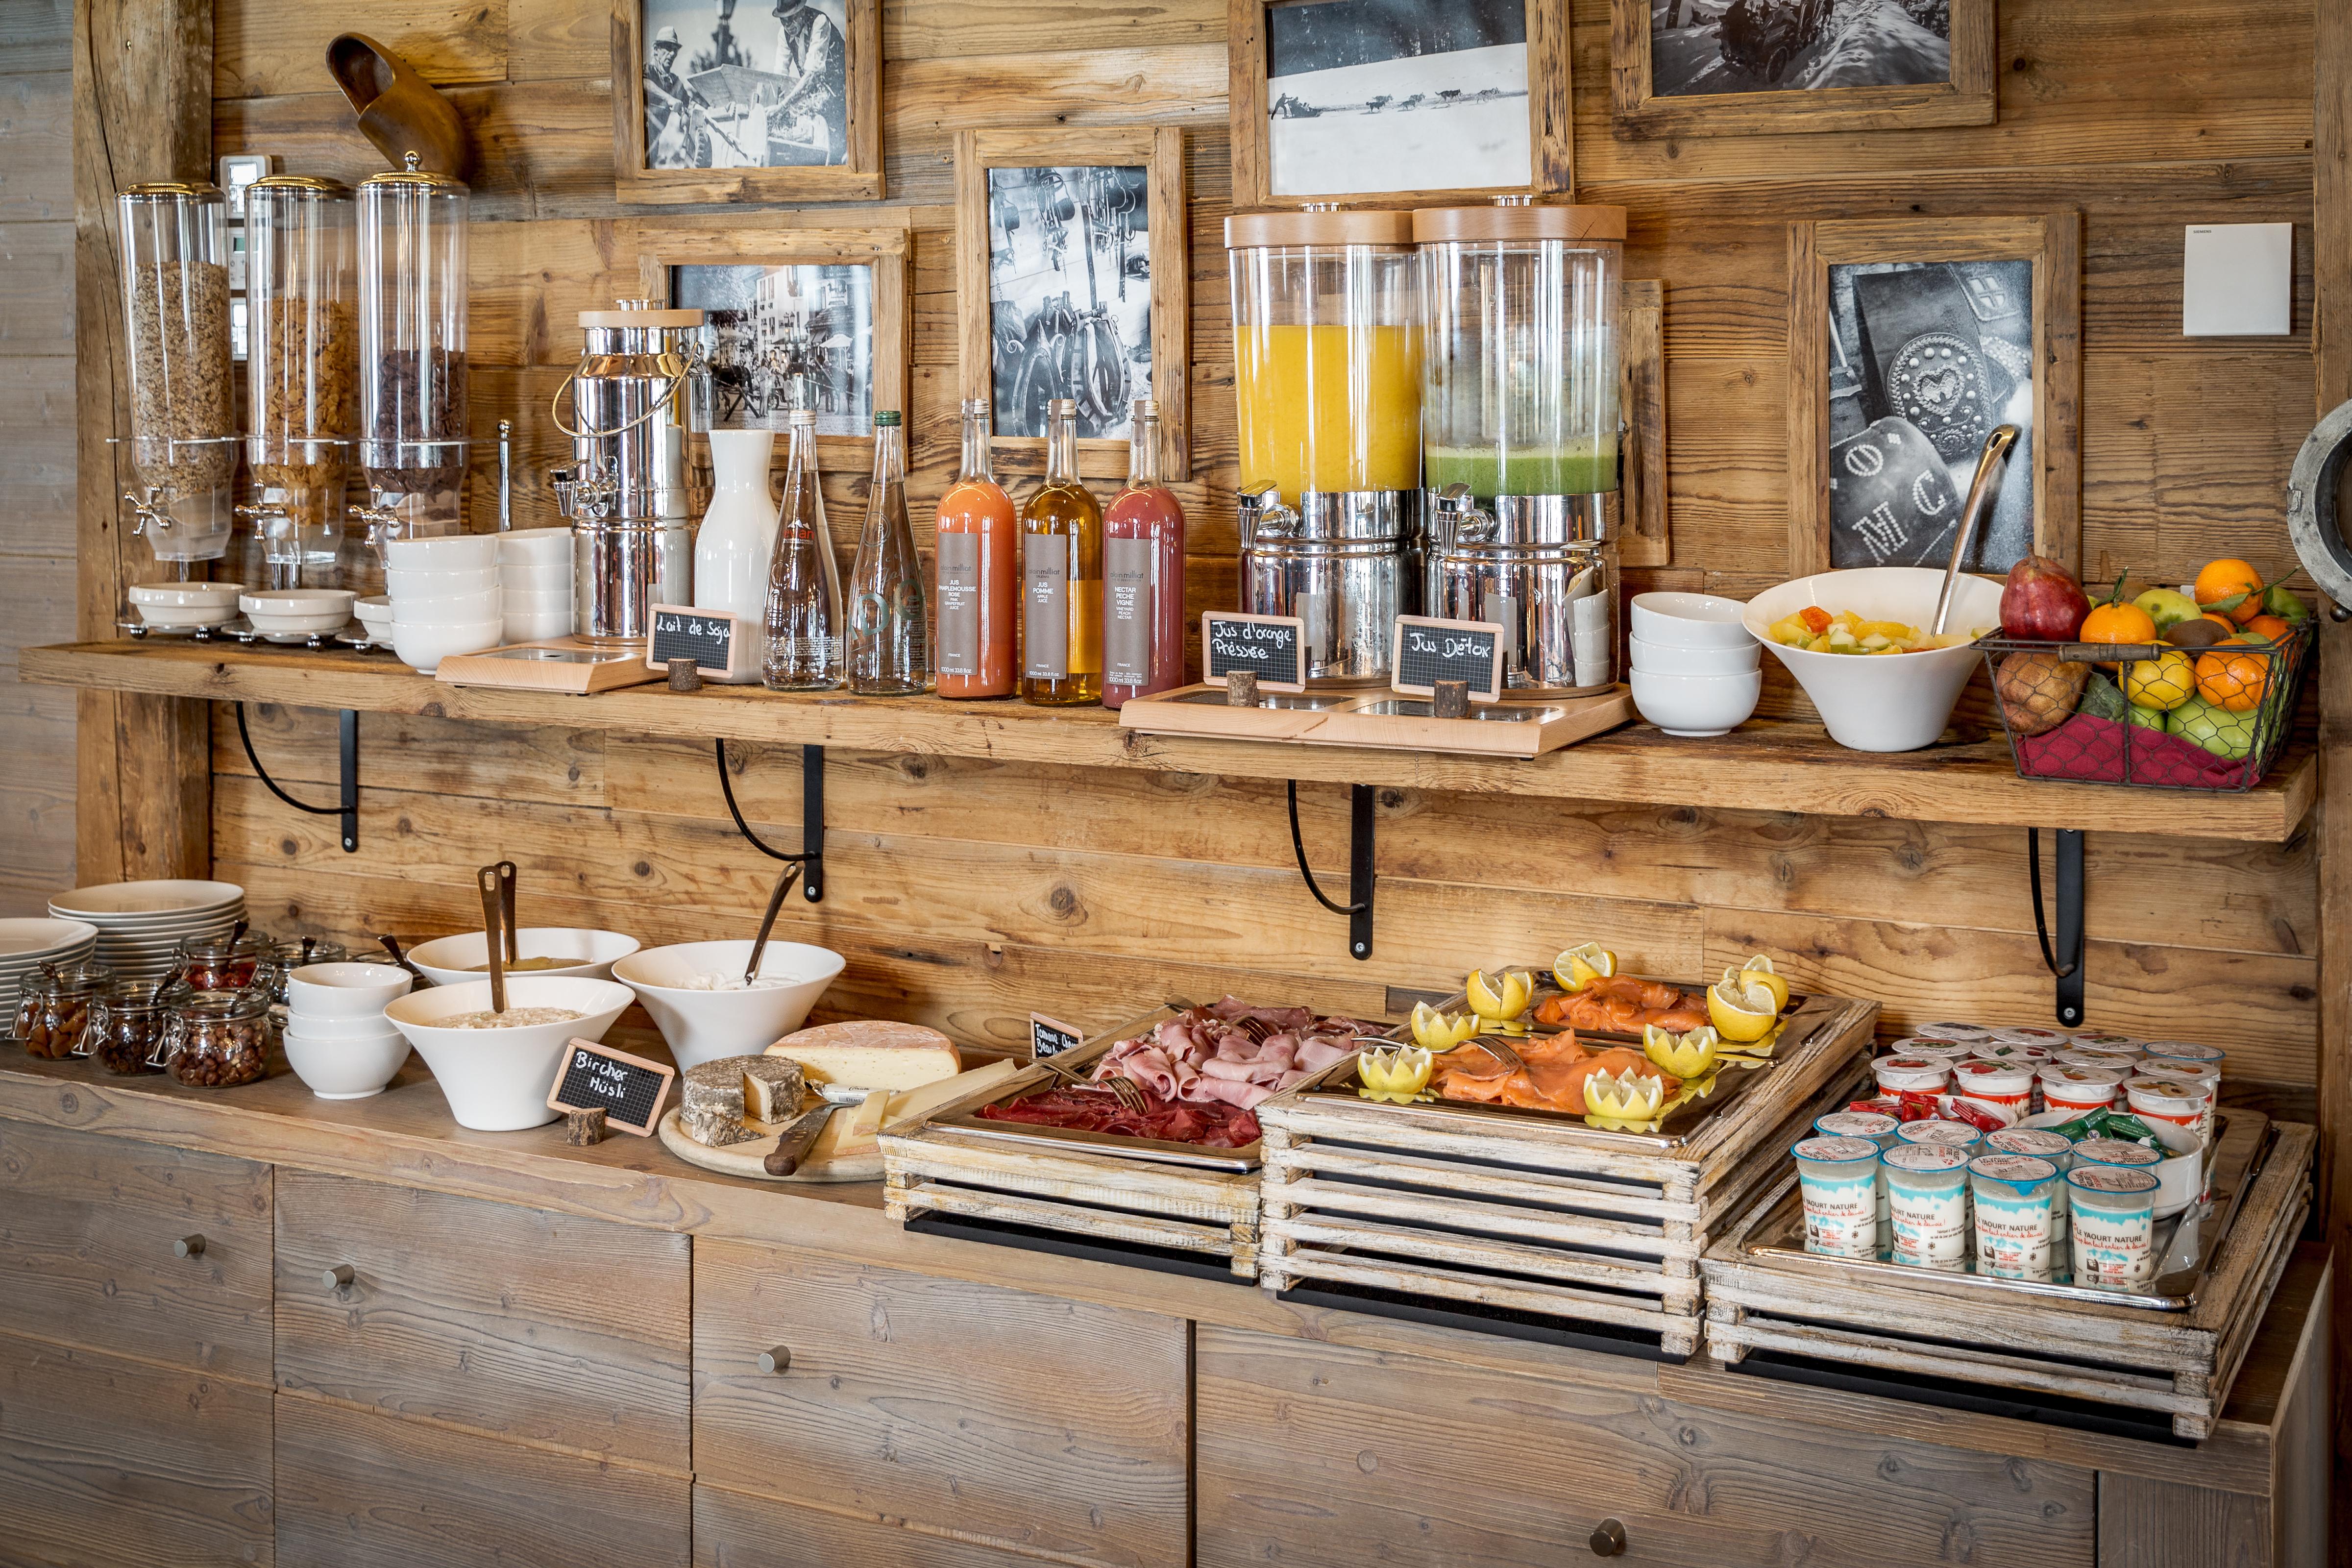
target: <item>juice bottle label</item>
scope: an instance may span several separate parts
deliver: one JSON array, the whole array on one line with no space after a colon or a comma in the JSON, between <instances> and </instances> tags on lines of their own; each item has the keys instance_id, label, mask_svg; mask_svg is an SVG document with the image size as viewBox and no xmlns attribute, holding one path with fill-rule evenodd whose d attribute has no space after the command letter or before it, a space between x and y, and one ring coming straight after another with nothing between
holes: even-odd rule
<instances>
[{"instance_id":1,"label":"juice bottle label","mask_svg":"<svg viewBox=\"0 0 2352 1568\"><path fill-rule=\"evenodd\" d=\"M1070 676L1069 557L1070 541L1063 535L1030 535L1024 538L1024 672L1025 679L1058 680Z\"/></svg>"},{"instance_id":2,"label":"juice bottle label","mask_svg":"<svg viewBox=\"0 0 2352 1568\"><path fill-rule=\"evenodd\" d=\"M980 641L982 593L980 564L982 540L978 533L940 531L937 536L938 605L938 675L973 677L980 675Z\"/></svg>"},{"instance_id":3,"label":"juice bottle label","mask_svg":"<svg viewBox=\"0 0 2352 1568\"><path fill-rule=\"evenodd\" d=\"M1141 687L1150 681L1154 623L1152 569L1156 545L1150 540L1112 538L1106 544L1105 611L1105 683L1125 687Z\"/></svg>"}]
</instances>

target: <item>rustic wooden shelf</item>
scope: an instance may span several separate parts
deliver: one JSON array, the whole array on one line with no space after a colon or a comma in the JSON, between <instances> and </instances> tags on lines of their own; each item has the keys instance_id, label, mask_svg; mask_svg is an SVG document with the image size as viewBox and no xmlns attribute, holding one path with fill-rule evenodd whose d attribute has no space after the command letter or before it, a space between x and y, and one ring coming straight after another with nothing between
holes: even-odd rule
<instances>
[{"instance_id":1,"label":"rustic wooden shelf","mask_svg":"<svg viewBox=\"0 0 2352 1568\"><path fill-rule=\"evenodd\" d=\"M656 684L590 696L448 686L412 672L387 656L156 640L26 647L19 656L22 679L46 684L219 700L239 700L782 744L818 744L878 752L974 756L1003 761L1510 795L1972 824L2066 828L2279 843L2294 834L2315 805L2319 770L2314 748L2301 737L2263 785L2243 794L2195 795L2019 779L2000 738L1906 753L1862 753L1837 747L1813 721L1755 721L1720 740L1675 739L1642 723L1534 760L1487 759L1350 748L1294 746L1141 734L1120 729L1116 714L1097 708L1046 710L1016 703L772 693L756 687L711 687L687 696Z\"/></svg>"}]
</instances>

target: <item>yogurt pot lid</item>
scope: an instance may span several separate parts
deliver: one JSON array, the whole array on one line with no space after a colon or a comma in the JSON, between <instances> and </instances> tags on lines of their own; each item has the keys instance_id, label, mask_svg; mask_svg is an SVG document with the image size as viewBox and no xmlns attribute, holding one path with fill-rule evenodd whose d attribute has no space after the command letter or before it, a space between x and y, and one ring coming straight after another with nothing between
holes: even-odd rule
<instances>
[{"instance_id":1,"label":"yogurt pot lid","mask_svg":"<svg viewBox=\"0 0 2352 1568\"><path fill-rule=\"evenodd\" d=\"M2041 1068L2039 1077L2043 1083L2104 1084L2110 1086L2123 1082L2126 1077L2124 1068L2105 1066L2084 1066L2064 1063L2049 1063Z\"/></svg>"},{"instance_id":2,"label":"yogurt pot lid","mask_svg":"<svg viewBox=\"0 0 2352 1568\"><path fill-rule=\"evenodd\" d=\"M2129 1077L2132 1082L2158 1079L2176 1079L2212 1089L2216 1088L2222 1076L2218 1066L2203 1061L2149 1058L2139 1062Z\"/></svg>"},{"instance_id":3,"label":"yogurt pot lid","mask_svg":"<svg viewBox=\"0 0 2352 1568\"><path fill-rule=\"evenodd\" d=\"M2155 1192L2162 1184L2153 1171L2120 1165L2077 1165L2065 1178L2071 1186L2086 1190L2126 1194Z\"/></svg>"},{"instance_id":4,"label":"yogurt pot lid","mask_svg":"<svg viewBox=\"0 0 2352 1568\"><path fill-rule=\"evenodd\" d=\"M1989 1091L2030 1089L2035 1077L2036 1064L2023 1060L1986 1059L1979 1058L1961 1062L1955 1067L1956 1082L1964 1075L1968 1087L1979 1088Z\"/></svg>"},{"instance_id":5,"label":"yogurt pot lid","mask_svg":"<svg viewBox=\"0 0 2352 1568\"><path fill-rule=\"evenodd\" d=\"M1975 1047L1970 1054L1977 1060L2037 1062L2049 1059L2053 1054L2052 1047L2037 1043L1996 1040Z\"/></svg>"},{"instance_id":6,"label":"yogurt pot lid","mask_svg":"<svg viewBox=\"0 0 2352 1568\"><path fill-rule=\"evenodd\" d=\"M1992 1039L2006 1043L2053 1045L2064 1043L2070 1037L2060 1031L2036 1027L2003 1027L1992 1031Z\"/></svg>"},{"instance_id":7,"label":"yogurt pot lid","mask_svg":"<svg viewBox=\"0 0 2352 1568\"><path fill-rule=\"evenodd\" d=\"M1985 1145L2004 1153L2044 1158L2068 1152L2074 1145L2061 1134L2045 1129L2009 1128L1986 1135Z\"/></svg>"},{"instance_id":8,"label":"yogurt pot lid","mask_svg":"<svg viewBox=\"0 0 2352 1568\"><path fill-rule=\"evenodd\" d=\"M1826 1137L1870 1137L1895 1131L1900 1124L1896 1119L1882 1112L1862 1111L1844 1111L1825 1114L1815 1122L1815 1131Z\"/></svg>"},{"instance_id":9,"label":"yogurt pot lid","mask_svg":"<svg viewBox=\"0 0 2352 1568\"><path fill-rule=\"evenodd\" d=\"M1981 1133L1971 1124L1956 1121L1932 1119L1907 1122L1898 1129L1897 1136L1906 1144L1938 1144L1952 1147L1972 1146L1981 1141Z\"/></svg>"},{"instance_id":10,"label":"yogurt pot lid","mask_svg":"<svg viewBox=\"0 0 2352 1568\"><path fill-rule=\"evenodd\" d=\"M1982 1026L1951 1021L1940 1021L1924 1025L1919 1027L1918 1034L1926 1037L1948 1039L1956 1041L1980 1041L1990 1037L1993 1031Z\"/></svg>"},{"instance_id":11,"label":"yogurt pot lid","mask_svg":"<svg viewBox=\"0 0 2352 1568\"><path fill-rule=\"evenodd\" d=\"M1977 1157L1969 1163L1971 1173L2019 1187L2048 1181L2058 1174L2057 1166L2049 1160L2021 1152L1998 1152Z\"/></svg>"},{"instance_id":12,"label":"yogurt pot lid","mask_svg":"<svg viewBox=\"0 0 2352 1568\"><path fill-rule=\"evenodd\" d=\"M2095 1164L2120 1167L2144 1167L2160 1164L2167 1156L2163 1152L2119 1140L2097 1139L2078 1142L2074 1148L2078 1162L2088 1162Z\"/></svg>"},{"instance_id":13,"label":"yogurt pot lid","mask_svg":"<svg viewBox=\"0 0 2352 1568\"><path fill-rule=\"evenodd\" d=\"M1909 1143L1886 1151L1884 1159L1889 1167L1915 1173L1936 1173L1959 1170L1969 1165L1970 1157L1964 1150L1938 1143Z\"/></svg>"},{"instance_id":14,"label":"yogurt pot lid","mask_svg":"<svg viewBox=\"0 0 2352 1568\"><path fill-rule=\"evenodd\" d=\"M1828 1136L1817 1136L1801 1140L1793 1145L1792 1152L1798 1158L1824 1163L1846 1163L1874 1159L1881 1153L1878 1145L1866 1138Z\"/></svg>"},{"instance_id":15,"label":"yogurt pot lid","mask_svg":"<svg viewBox=\"0 0 2352 1568\"><path fill-rule=\"evenodd\" d=\"M2150 1041L2142 1044L2143 1055L2194 1061L2218 1063L2226 1059L2227 1052L2213 1047L2188 1042L2169 1041Z\"/></svg>"},{"instance_id":16,"label":"yogurt pot lid","mask_svg":"<svg viewBox=\"0 0 2352 1568\"><path fill-rule=\"evenodd\" d=\"M2169 1079L2137 1079L2126 1085L2127 1093L2135 1103L2142 1100L2161 1102L2170 1101L2184 1106L2199 1106L2210 1097L2211 1086Z\"/></svg>"},{"instance_id":17,"label":"yogurt pot lid","mask_svg":"<svg viewBox=\"0 0 2352 1568\"><path fill-rule=\"evenodd\" d=\"M1879 1058L1874 1065L1874 1070L1902 1072L1941 1072L1947 1070L1950 1065L1948 1061L1933 1058L1904 1056Z\"/></svg>"}]
</instances>

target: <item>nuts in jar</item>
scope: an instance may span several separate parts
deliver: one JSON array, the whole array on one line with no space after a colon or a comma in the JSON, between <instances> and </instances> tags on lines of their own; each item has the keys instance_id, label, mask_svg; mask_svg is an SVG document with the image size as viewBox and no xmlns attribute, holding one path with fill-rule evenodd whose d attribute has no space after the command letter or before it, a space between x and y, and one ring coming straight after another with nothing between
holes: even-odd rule
<instances>
[{"instance_id":1,"label":"nuts in jar","mask_svg":"<svg viewBox=\"0 0 2352 1568\"><path fill-rule=\"evenodd\" d=\"M184 1086L208 1088L232 1087L257 1080L268 1074L268 994L258 990L189 992L174 1004L157 1059L166 1060L174 1077Z\"/></svg>"},{"instance_id":2,"label":"nuts in jar","mask_svg":"<svg viewBox=\"0 0 2352 1568\"><path fill-rule=\"evenodd\" d=\"M173 1004L188 994L169 979L159 981L117 981L93 1001L89 1027L75 1055L94 1057L108 1072L124 1076L157 1073L163 1069L154 1058L163 1040Z\"/></svg>"},{"instance_id":3,"label":"nuts in jar","mask_svg":"<svg viewBox=\"0 0 2352 1568\"><path fill-rule=\"evenodd\" d=\"M112 970L98 965L78 965L46 972L25 982L16 1031L28 1055L47 1059L60 1059L77 1054L88 1026L92 1001L114 979Z\"/></svg>"},{"instance_id":4,"label":"nuts in jar","mask_svg":"<svg viewBox=\"0 0 2352 1568\"><path fill-rule=\"evenodd\" d=\"M271 967L272 939L265 931L236 930L214 936L187 938L179 944L174 965L182 980L191 988L198 991L237 990L266 983L265 968Z\"/></svg>"}]
</instances>

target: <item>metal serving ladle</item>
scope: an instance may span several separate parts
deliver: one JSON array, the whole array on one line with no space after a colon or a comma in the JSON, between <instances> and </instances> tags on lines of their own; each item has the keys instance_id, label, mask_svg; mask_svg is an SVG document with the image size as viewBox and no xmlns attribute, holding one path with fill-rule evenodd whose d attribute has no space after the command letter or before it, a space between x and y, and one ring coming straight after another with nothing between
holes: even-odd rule
<instances>
[{"instance_id":1,"label":"metal serving ladle","mask_svg":"<svg viewBox=\"0 0 2352 1568\"><path fill-rule=\"evenodd\" d=\"M1945 633L1958 575L1974 533L1997 500L2007 461L2021 435L2020 427L2005 423L1988 434L1959 520L1950 559L1942 583L1930 631L1934 636Z\"/></svg>"}]
</instances>

